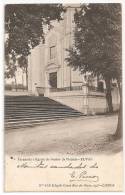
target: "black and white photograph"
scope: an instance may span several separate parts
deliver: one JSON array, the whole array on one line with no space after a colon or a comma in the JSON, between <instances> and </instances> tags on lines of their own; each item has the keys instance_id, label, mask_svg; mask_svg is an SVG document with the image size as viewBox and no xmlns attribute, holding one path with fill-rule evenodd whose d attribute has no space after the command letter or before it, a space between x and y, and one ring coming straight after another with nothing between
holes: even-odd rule
<instances>
[{"instance_id":1,"label":"black and white photograph","mask_svg":"<svg viewBox=\"0 0 125 195\"><path fill-rule=\"evenodd\" d=\"M83 3L76 4L63 4L57 3L49 4L5 4L4 9L4 56L5 60L4 64L4 142L5 168L5 187L6 191L122 191L122 179L123 127L123 119L122 70L122 3ZM29 183L21 178L31 174L34 182ZM31 173L37 174L33 177ZM36 183L38 180L38 187Z\"/></svg>"}]
</instances>

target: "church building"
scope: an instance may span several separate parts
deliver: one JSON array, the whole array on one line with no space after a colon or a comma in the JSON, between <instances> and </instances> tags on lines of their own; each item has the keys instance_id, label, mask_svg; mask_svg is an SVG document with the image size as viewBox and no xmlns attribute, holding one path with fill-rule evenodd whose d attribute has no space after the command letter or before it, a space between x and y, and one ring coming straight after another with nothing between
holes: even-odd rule
<instances>
[{"instance_id":1,"label":"church building","mask_svg":"<svg viewBox=\"0 0 125 195\"><path fill-rule=\"evenodd\" d=\"M28 90L30 95L41 95L45 96L69 106L83 113L88 114L102 113L106 112L108 108L105 95L105 85L104 81L92 76L88 73L87 75L82 75L79 70L74 70L68 66L66 60L65 60L68 55L67 49L71 47L73 43L74 31L74 16L76 5L71 6L67 6L67 10L64 14L64 19L59 22L55 21L51 30L46 34L45 39L45 43L40 44L32 50L31 54L28 59ZM115 83L112 90L114 110L118 108L119 97L117 88Z\"/></svg>"}]
</instances>

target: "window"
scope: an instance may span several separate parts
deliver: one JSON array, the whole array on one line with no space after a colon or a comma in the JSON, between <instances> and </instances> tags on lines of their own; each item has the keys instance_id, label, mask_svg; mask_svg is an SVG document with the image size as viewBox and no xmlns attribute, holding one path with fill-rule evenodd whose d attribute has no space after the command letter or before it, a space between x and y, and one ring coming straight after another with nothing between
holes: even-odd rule
<instances>
[{"instance_id":1,"label":"window","mask_svg":"<svg viewBox=\"0 0 125 195\"><path fill-rule=\"evenodd\" d=\"M55 57L55 46L51 46L53 47L50 47L50 59L54 59Z\"/></svg>"}]
</instances>

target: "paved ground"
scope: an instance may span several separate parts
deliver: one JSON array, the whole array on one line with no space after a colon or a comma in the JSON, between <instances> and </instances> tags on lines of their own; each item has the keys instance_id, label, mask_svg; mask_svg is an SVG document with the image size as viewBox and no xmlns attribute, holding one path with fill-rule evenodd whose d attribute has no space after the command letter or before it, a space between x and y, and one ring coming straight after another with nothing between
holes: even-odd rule
<instances>
[{"instance_id":1,"label":"paved ground","mask_svg":"<svg viewBox=\"0 0 125 195\"><path fill-rule=\"evenodd\" d=\"M89 153L106 153L119 152L122 148L121 140L113 141L109 140L109 134L114 134L117 124L117 114L112 116L103 116L89 117L87 118L83 117L72 119L68 119L41 126L38 126L34 128L21 129L15 130L10 130L6 131L5 136L5 149L6 153L12 154L16 153L37 154L47 154L51 153L69 154L80 155Z\"/></svg>"}]
</instances>

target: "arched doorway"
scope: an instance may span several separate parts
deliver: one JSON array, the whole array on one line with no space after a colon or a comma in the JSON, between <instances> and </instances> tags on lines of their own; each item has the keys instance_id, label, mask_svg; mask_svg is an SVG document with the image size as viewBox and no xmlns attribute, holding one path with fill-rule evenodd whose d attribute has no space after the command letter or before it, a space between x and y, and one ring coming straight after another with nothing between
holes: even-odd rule
<instances>
[{"instance_id":1,"label":"arched doorway","mask_svg":"<svg viewBox=\"0 0 125 195\"><path fill-rule=\"evenodd\" d=\"M57 72L51 72L53 73L49 73L49 83L51 88L56 89L57 87Z\"/></svg>"}]
</instances>

